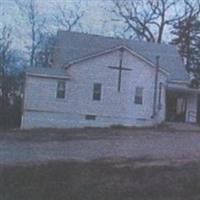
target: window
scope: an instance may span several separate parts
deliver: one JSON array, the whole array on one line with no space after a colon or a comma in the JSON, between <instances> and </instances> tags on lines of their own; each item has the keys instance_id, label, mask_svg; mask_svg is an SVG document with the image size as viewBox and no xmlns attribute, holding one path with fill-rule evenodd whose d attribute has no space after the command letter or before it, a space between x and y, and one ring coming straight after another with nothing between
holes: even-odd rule
<instances>
[{"instance_id":1,"label":"window","mask_svg":"<svg viewBox=\"0 0 200 200\"><path fill-rule=\"evenodd\" d=\"M85 118L87 120L96 120L96 116L94 115L86 115Z\"/></svg>"},{"instance_id":2,"label":"window","mask_svg":"<svg viewBox=\"0 0 200 200\"><path fill-rule=\"evenodd\" d=\"M64 99L65 97L65 81L58 81L57 86L57 91L56 98L60 99Z\"/></svg>"},{"instance_id":3,"label":"window","mask_svg":"<svg viewBox=\"0 0 200 200\"><path fill-rule=\"evenodd\" d=\"M135 94L135 104L143 104L143 87L136 87Z\"/></svg>"},{"instance_id":4,"label":"window","mask_svg":"<svg viewBox=\"0 0 200 200\"><path fill-rule=\"evenodd\" d=\"M162 99L162 83L159 83L159 91L158 104L158 109L161 109L162 105L162 101L161 103Z\"/></svg>"},{"instance_id":5,"label":"window","mask_svg":"<svg viewBox=\"0 0 200 200\"><path fill-rule=\"evenodd\" d=\"M100 101L101 99L101 84L99 83L95 83L93 89L93 100Z\"/></svg>"}]
</instances>

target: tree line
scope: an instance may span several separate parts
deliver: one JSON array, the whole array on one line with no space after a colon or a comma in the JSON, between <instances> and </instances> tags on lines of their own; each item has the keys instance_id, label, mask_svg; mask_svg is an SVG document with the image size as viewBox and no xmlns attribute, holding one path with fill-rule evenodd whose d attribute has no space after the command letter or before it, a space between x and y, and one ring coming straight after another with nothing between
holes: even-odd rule
<instances>
[{"instance_id":1,"label":"tree line","mask_svg":"<svg viewBox=\"0 0 200 200\"><path fill-rule=\"evenodd\" d=\"M167 43L175 45L179 51L188 72L193 72L198 81L200 78L200 18L200 4L199 0L108 0L104 0L104 10L108 13L109 19L103 20L102 28L106 24L112 27L113 36L156 43ZM1 22L0 31L0 127L5 128L10 128L19 127L21 116L23 81L23 76L24 70L28 67L51 67L53 50L55 43L56 31L49 30L48 16L42 14L37 0L12 0L13 5L15 5L26 24L27 33L24 37L28 38L28 44L24 48L23 53L19 53L12 45L15 41L15 33L13 27L5 20ZM88 11L86 6L83 8L84 1L79 0L69 7L67 1L63 0L56 4L55 9L55 13L51 16L54 23L54 30L60 29L68 31L78 30L82 32L86 32L84 18ZM0 1L0 18L6 18L7 11L3 9L3 5ZM94 25L88 24L92 27Z\"/></svg>"}]
</instances>

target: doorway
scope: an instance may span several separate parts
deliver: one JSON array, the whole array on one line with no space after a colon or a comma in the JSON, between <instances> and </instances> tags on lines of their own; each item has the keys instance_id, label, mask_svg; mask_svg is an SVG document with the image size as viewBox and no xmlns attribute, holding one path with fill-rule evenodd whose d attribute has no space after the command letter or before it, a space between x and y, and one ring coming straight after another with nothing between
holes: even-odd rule
<instances>
[{"instance_id":1,"label":"doorway","mask_svg":"<svg viewBox=\"0 0 200 200\"><path fill-rule=\"evenodd\" d=\"M173 92L167 92L166 99L166 120L172 122L185 122L186 118L187 102L187 97L183 94L180 93L180 94Z\"/></svg>"}]
</instances>

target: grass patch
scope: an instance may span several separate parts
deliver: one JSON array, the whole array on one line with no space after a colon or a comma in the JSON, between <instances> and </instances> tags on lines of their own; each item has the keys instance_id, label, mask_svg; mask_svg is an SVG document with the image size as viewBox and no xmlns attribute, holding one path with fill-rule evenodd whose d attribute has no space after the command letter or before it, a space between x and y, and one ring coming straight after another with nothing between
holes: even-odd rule
<instances>
[{"instance_id":1,"label":"grass patch","mask_svg":"<svg viewBox=\"0 0 200 200\"><path fill-rule=\"evenodd\" d=\"M0 166L0 199L5 200L95 200L157 200L195 200L200 199L200 163L195 163L177 167L157 166L134 168L134 164L131 166L127 166L118 168L113 162L94 161L92 162L78 162L73 161L69 162L54 162L46 164L30 166Z\"/></svg>"},{"instance_id":2,"label":"grass patch","mask_svg":"<svg viewBox=\"0 0 200 200\"><path fill-rule=\"evenodd\" d=\"M149 132L159 132L157 133L163 132L161 133L166 132L166 133L170 132L170 133L175 131L168 126L169 125L163 124L158 126L152 127L129 127L118 125L112 126L108 128L91 128L93 127L79 128L60 129L52 128L45 128L35 129L23 130L17 129L19 130L1 131L0 132L0 140L4 140L4 139L16 141L62 141L66 140L83 139L106 139L111 138L114 136L118 137L123 136L131 136L145 134Z\"/></svg>"}]
</instances>

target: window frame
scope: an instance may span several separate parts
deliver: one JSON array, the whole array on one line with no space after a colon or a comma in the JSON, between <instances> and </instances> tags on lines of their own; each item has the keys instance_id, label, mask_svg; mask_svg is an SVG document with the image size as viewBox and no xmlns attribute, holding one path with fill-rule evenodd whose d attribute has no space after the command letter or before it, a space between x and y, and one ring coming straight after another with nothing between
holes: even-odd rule
<instances>
[{"instance_id":1,"label":"window frame","mask_svg":"<svg viewBox=\"0 0 200 200\"><path fill-rule=\"evenodd\" d=\"M144 87L140 87L138 85L135 89L134 103L137 105L143 105L143 101L144 91ZM141 93L141 95L139 94L137 93Z\"/></svg>"},{"instance_id":2,"label":"window frame","mask_svg":"<svg viewBox=\"0 0 200 200\"><path fill-rule=\"evenodd\" d=\"M93 101L101 101L102 99L102 84L100 83L94 83L93 86L93 93L92 97ZM101 86L99 88L101 89L97 92L99 93L95 92L95 85L97 86ZM98 95L100 96L95 96Z\"/></svg>"},{"instance_id":3,"label":"window frame","mask_svg":"<svg viewBox=\"0 0 200 200\"><path fill-rule=\"evenodd\" d=\"M60 81L57 81L56 96L56 99L61 99L59 100L65 99L66 95L66 81L62 80L58 80ZM63 84L63 86L58 86L60 85L58 84ZM62 88L63 87L63 90L58 88L61 87Z\"/></svg>"}]
</instances>

